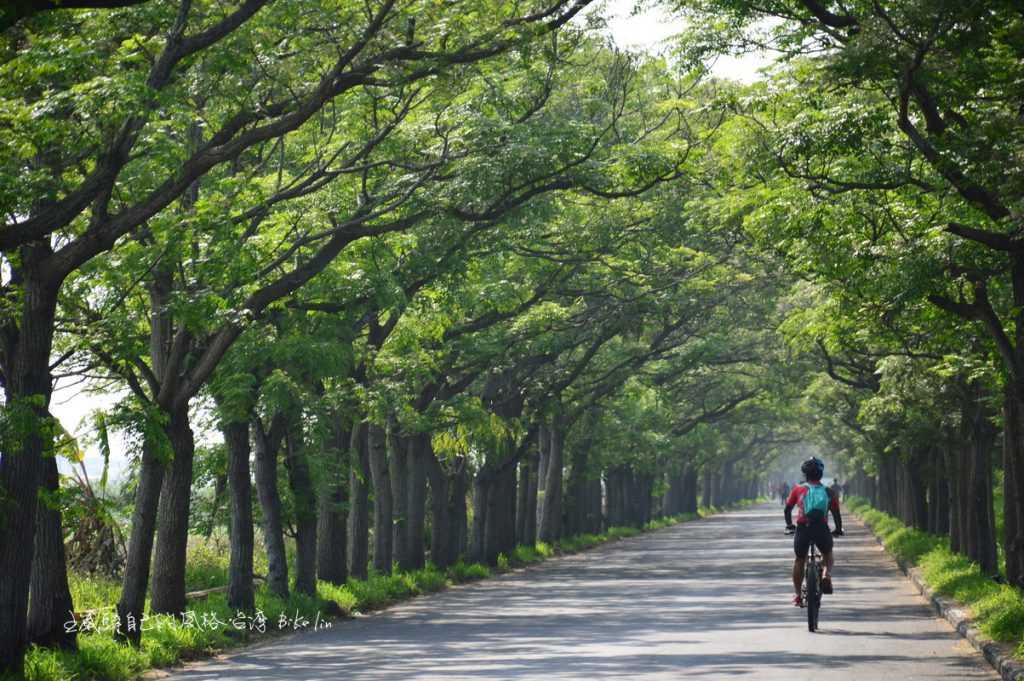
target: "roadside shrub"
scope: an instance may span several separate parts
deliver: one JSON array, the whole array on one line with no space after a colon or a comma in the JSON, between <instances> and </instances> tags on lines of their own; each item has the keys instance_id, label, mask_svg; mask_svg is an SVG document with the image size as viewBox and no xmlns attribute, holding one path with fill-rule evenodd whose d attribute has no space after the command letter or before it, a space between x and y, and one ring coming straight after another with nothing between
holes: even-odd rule
<instances>
[{"instance_id":1,"label":"roadside shrub","mask_svg":"<svg viewBox=\"0 0 1024 681\"><path fill-rule=\"evenodd\" d=\"M466 564L461 560L449 568L449 574L454 582L461 583L483 579L489 577L491 573L490 569L486 566L479 563Z\"/></svg>"},{"instance_id":2,"label":"roadside shrub","mask_svg":"<svg viewBox=\"0 0 1024 681\"><path fill-rule=\"evenodd\" d=\"M317 587L318 596L325 601L333 601L346 617L354 611L358 609L358 599L346 585L336 585L323 581L319 581Z\"/></svg>"}]
</instances>

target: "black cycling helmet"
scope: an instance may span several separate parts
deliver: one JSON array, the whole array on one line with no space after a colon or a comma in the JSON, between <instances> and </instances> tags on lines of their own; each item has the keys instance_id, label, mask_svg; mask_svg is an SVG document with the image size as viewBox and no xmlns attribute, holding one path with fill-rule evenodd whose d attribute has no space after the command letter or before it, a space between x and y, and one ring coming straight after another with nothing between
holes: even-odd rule
<instances>
[{"instance_id":1,"label":"black cycling helmet","mask_svg":"<svg viewBox=\"0 0 1024 681\"><path fill-rule=\"evenodd\" d=\"M820 481L823 476L825 467L824 462L816 457L812 457L803 462L801 466L801 471L807 480Z\"/></svg>"}]
</instances>

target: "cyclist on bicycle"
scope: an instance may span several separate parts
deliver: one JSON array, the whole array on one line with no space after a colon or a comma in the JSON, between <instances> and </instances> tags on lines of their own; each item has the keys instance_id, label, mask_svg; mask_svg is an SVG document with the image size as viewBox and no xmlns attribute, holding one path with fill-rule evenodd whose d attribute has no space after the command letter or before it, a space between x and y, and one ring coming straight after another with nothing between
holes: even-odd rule
<instances>
[{"instance_id":1,"label":"cyclist on bicycle","mask_svg":"<svg viewBox=\"0 0 1024 681\"><path fill-rule=\"evenodd\" d=\"M780 498L780 502L785 505L787 499L790 491L789 484L784 481L779 484L778 489L778 493Z\"/></svg>"},{"instance_id":2,"label":"cyclist on bicycle","mask_svg":"<svg viewBox=\"0 0 1024 681\"><path fill-rule=\"evenodd\" d=\"M822 593L832 594L831 574L833 566L833 534L839 536L843 534L841 517L837 496L821 482L824 472L824 463L815 456L802 463L801 470L807 482L793 486L784 509L787 531L795 531L794 546L796 557L791 573L796 594L792 602L795 606L802 607L801 589L806 559L811 543L815 544L821 553L825 565L822 577ZM836 530L830 534L827 516L827 511L831 512L835 522ZM792 520L792 511L795 506L800 510L795 526Z\"/></svg>"}]
</instances>

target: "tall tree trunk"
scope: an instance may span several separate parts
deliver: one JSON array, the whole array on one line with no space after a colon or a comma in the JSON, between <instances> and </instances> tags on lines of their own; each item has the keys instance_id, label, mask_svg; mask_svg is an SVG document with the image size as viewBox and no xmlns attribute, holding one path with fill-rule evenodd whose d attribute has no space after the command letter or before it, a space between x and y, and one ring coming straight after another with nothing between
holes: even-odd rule
<instances>
[{"instance_id":1,"label":"tall tree trunk","mask_svg":"<svg viewBox=\"0 0 1024 681\"><path fill-rule=\"evenodd\" d=\"M980 391L976 391L971 402L965 405L964 415L970 427L970 458L968 464L968 486L967 521L968 557L978 563L983 574L998 575L995 534L993 519L993 486L991 452L995 444L997 432L985 405L984 398Z\"/></svg>"},{"instance_id":2,"label":"tall tree trunk","mask_svg":"<svg viewBox=\"0 0 1024 681\"><path fill-rule=\"evenodd\" d=\"M514 511L515 490L516 478L514 465L501 464L492 469L482 471L483 475L478 475L479 484L477 489L481 491L481 502L474 501L474 509L483 506L483 515L478 527L476 516L474 519L474 535L480 544L476 552L479 561L496 566L500 555L510 556L515 547L514 528L515 524Z\"/></svg>"},{"instance_id":3,"label":"tall tree trunk","mask_svg":"<svg viewBox=\"0 0 1024 681\"><path fill-rule=\"evenodd\" d=\"M228 604L233 610L251 613L255 611L255 600L253 578L254 535L252 505L252 485L250 475L250 437L248 421L232 421L222 425L227 452L227 471L231 518L229 572L228 589Z\"/></svg>"},{"instance_id":4,"label":"tall tree trunk","mask_svg":"<svg viewBox=\"0 0 1024 681\"><path fill-rule=\"evenodd\" d=\"M442 465L435 456L425 457L425 462L430 488L431 516L431 562L438 567L443 569L453 564L452 555L452 545L455 539L452 535L452 523L450 511L450 501L449 478Z\"/></svg>"},{"instance_id":5,"label":"tall tree trunk","mask_svg":"<svg viewBox=\"0 0 1024 681\"><path fill-rule=\"evenodd\" d=\"M571 455L572 465L568 486L568 496L566 506L566 519L567 525L563 533L570 536L586 532L594 525L593 510L590 498L593 474L590 468L590 455L593 444L593 433L596 425L597 413L593 409L587 416L583 426L583 435Z\"/></svg>"},{"instance_id":6,"label":"tall tree trunk","mask_svg":"<svg viewBox=\"0 0 1024 681\"><path fill-rule=\"evenodd\" d=\"M278 414L273 417L269 431L265 431L260 421L255 421L255 478L262 519L262 530L265 548L268 558L268 568L267 585L271 592L282 598L287 598L289 593L288 567L284 541L283 517L278 480L278 467L277 454L284 436L286 421L282 415Z\"/></svg>"},{"instance_id":7,"label":"tall tree trunk","mask_svg":"<svg viewBox=\"0 0 1024 681\"><path fill-rule=\"evenodd\" d=\"M608 499L608 525L612 527L625 526L632 523L630 511L630 485L629 470L624 466L617 466L606 471L606 480Z\"/></svg>"},{"instance_id":8,"label":"tall tree trunk","mask_svg":"<svg viewBox=\"0 0 1024 681\"><path fill-rule=\"evenodd\" d=\"M348 536L348 552L349 566L348 571L351 577L365 580L368 575L369 549L369 515L368 506L369 484L369 463L367 449L367 437L368 427L366 423L357 423L352 430L350 453L349 497L350 503L347 532Z\"/></svg>"},{"instance_id":9,"label":"tall tree trunk","mask_svg":"<svg viewBox=\"0 0 1024 681\"><path fill-rule=\"evenodd\" d=\"M169 413L167 433L173 452L173 459L163 481L157 515L157 531L151 600L151 608L154 612L178 615L186 610L186 588L185 579L194 451L194 437L189 423L188 408L187 403Z\"/></svg>"},{"instance_id":10,"label":"tall tree trunk","mask_svg":"<svg viewBox=\"0 0 1024 681\"><path fill-rule=\"evenodd\" d=\"M347 533L345 507L348 487L348 455L351 438L351 429L341 425L335 418L333 446L330 451L331 458L324 473L324 480L319 498L318 521L318 579L337 585L343 585L348 577L347 552Z\"/></svg>"},{"instance_id":11,"label":"tall tree trunk","mask_svg":"<svg viewBox=\"0 0 1024 681\"><path fill-rule=\"evenodd\" d=\"M685 465L682 476L683 487L682 496L681 512L696 514L698 509L698 472L696 467L692 462Z\"/></svg>"},{"instance_id":12,"label":"tall tree trunk","mask_svg":"<svg viewBox=\"0 0 1024 681\"><path fill-rule=\"evenodd\" d=\"M410 449L414 437L404 437L399 435L396 422L389 423L388 437L388 459L393 507L392 549L394 559L402 570L408 570L411 562L410 548L408 544L409 534L409 515Z\"/></svg>"},{"instance_id":13,"label":"tall tree trunk","mask_svg":"<svg viewBox=\"0 0 1024 681\"><path fill-rule=\"evenodd\" d=\"M594 472L593 476L588 482L586 523L583 530L588 533L600 533L603 529L602 498L602 486L600 477L598 472Z\"/></svg>"},{"instance_id":14,"label":"tall tree trunk","mask_svg":"<svg viewBox=\"0 0 1024 681\"><path fill-rule=\"evenodd\" d=\"M548 451L547 474L544 486L544 502L539 529L539 540L550 544L558 542L562 535L562 480L564 464L563 458L565 437L564 426L560 418L556 418L549 430L550 436Z\"/></svg>"},{"instance_id":15,"label":"tall tree trunk","mask_svg":"<svg viewBox=\"0 0 1024 681\"><path fill-rule=\"evenodd\" d=\"M425 566L425 548L427 469L428 460L436 460L432 448L431 436L428 432L411 436L408 441L409 465L407 516L408 517L406 546L407 550L407 559L402 565L403 569L416 570Z\"/></svg>"},{"instance_id":16,"label":"tall tree trunk","mask_svg":"<svg viewBox=\"0 0 1024 681\"><path fill-rule=\"evenodd\" d=\"M149 581L160 493L166 468L161 444L148 436L144 442L137 487L135 493L130 536L122 582L121 594L117 606L119 625L116 637L137 646L141 639L141 625Z\"/></svg>"},{"instance_id":17,"label":"tall tree trunk","mask_svg":"<svg viewBox=\"0 0 1024 681\"><path fill-rule=\"evenodd\" d=\"M665 515L674 516L681 514L682 510L685 492L684 470L668 472L668 486L663 498L662 506L662 510Z\"/></svg>"},{"instance_id":18,"label":"tall tree trunk","mask_svg":"<svg viewBox=\"0 0 1024 681\"><path fill-rule=\"evenodd\" d=\"M517 486L516 511L516 543L519 545L533 544L527 540L526 531L528 507L528 497L530 485L530 465L528 459L524 458L518 465L519 482Z\"/></svg>"},{"instance_id":19,"label":"tall tree trunk","mask_svg":"<svg viewBox=\"0 0 1024 681\"><path fill-rule=\"evenodd\" d=\"M308 460L304 445L301 424L292 424L286 436L286 456L285 461L289 476L289 484L292 494L296 526L295 592L316 596L317 546L317 498L310 473Z\"/></svg>"},{"instance_id":20,"label":"tall tree trunk","mask_svg":"<svg viewBox=\"0 0 1024 681\"><path fill-rule=\"evenodd\" d=\"M927 522L928 515L927 498L927 476L931 451L924 447L918 447L913 450L910 464L907 468L908 491L910 495L910 503L908 509L910 513L911 525L917 529L923 531L928 531Z\"/></svg>"},{"instance_id":21,"label":"tall tree trunk","mask_svg":"<svg viewBox=\"0 0 1024 681\"><path fill-rule=\"evenodd\" d=\"M453 470L449 473L429 449L431 455L425 458L431 489L432 521L431 550L431 560L438 568L444 568L456 563L462 554L473 553L467 545L466 480L465 460L457 459L451 462Z\"/></svg>"},{"instance_id":22,"label":"tall tree trunk","mask_svg":"<svg viewBox=\"0 0 1024 681\"><path fill-rule=\"evenodd\" d=\"M943 465L942 474L937 477L936 488L936 518L935 533L942 535L949 535L951 530L950 525L950 487L949 480L946 474L944 464L945 461L943 457ZM944 452L939 455L944 457Z\"/></svg>"},{"instance_id":23,"label":"tall tree trunk","mask_svg":"<svg viewBox=\"0 0 1024 681\"><path fill-rule=\"evenodd\" d=\"M473 511L473 520L470 541L470 561L483 563L487 562L486 547L486 516L490 508L488 497L491 491L488 477L492 474L485 464L474 478L472 499Z\"/></svg>"},{"instance_id":24,"label":"tall tree trunk","mask_svg":"<svg viewBox=\"0 0 1024 681\"><path fill-rule=\"evenodd\" d=\"M468 473L465 461L460 459L457 463L453 472L449 477L451 530L452 542L452 555L453 561L457 561L460 557L467 554L469 548L467 503Z\"/></svg>"},{"instance_id":25,"label":"tall tree trunk","mask_svg":"<svg viewBox=\"0 0 1024 681\"><path fill-rule=\"evenodd\" d=\"M48 494L40 494L31 578L28 620L28 636L30 641L43 646L73 649L77 646L76 633L65 631L65 625L74 609L68 583L61 515L56 499L48 499L49 494L54 496L59 492L59 476L56 458L48 455L43 461L43 477L40 488Z\"/></svg>"},{"instance_id":26,"label":"tall tree trunk","mask_svg":"<svg viewBox=\"0 0 1024 681\"><path fill-rule=\"evenodd\" d=\"M537 516L539 473L539 452L533 452L526 458L527 475L526 503L523 514L523 543L532 546L537 542Z\"/></svg>"},{"instance_id":27,"label":"tall tree trunk","mask_svg":"<svg viewBox=\"0 0 1024 681\"><path fill-rule=\"evenodd\" d=\"M49 430L43 426L49 417L48 405L51 397L51 377L49 369L59 283L37 271L41 269L40 260L49 256L53 251L47 241L26 246L21 252L26 275L21 285L20 327L10 333L18 335L13 348L5 343L6 410L21 409L34 427L10 451L0 451L0 498L5 499L3 522L0 526L0 659L0 673L8 670L20 675L27 641L27 619L32 555L36 529L37 493L42 475L42 456L49 445L45 434Z\"/></svg>"},{"instance_id":28,"label":"tall tree trunk","mask_svg":"<svg viewBox=\"0 0 1024 681\"><path fill-rule=\"evenodd\" d=\"M706 464L702 476L702 497L701 505L706 508L710 508L712 506L713 498L713 481L712 472Z\"/></svg>"},{"instance_id":29,"label":"tall tree trunk","mask_svg":"<svg viewBox=\"0 0 1024 681\"><path fill-rule=\"evenodd\" d=\"M386 435L383 428L371 423L368 428L367 445L369 462L372 479L374 496L374 546L373 561L375 569L382 574L390 574L392 569L393 503L390 474L387 457Z\"/></svg>"},{"instance_id":30,"label":"tall tree trunk","mask_svg":"<svg viewBox=\"0 0 1024 681\"><path fill-rule=\"evenodd\" d=\"M538 471L538 478L537 487L538 491L537 512L534 523L538 531L533 534L539 539L539 528L543 514L543 509L547 474L548 452L550 444L550 433L548 429L544 424L538 425L537 434L538 459L537 463Z\"/></svg>"}]
</instances>

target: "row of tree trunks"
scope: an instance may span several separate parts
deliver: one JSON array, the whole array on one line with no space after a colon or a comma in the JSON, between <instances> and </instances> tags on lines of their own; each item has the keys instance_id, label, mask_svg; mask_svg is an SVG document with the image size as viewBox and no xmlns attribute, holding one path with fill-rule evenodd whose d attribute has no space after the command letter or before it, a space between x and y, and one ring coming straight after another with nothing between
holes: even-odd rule
<instances>
[{"instance_id":1,"label":"row of tree trunks","mask_svg":"<svg viewBox=\"0 0 1024 681\"><path fill-rule=\"evenodd\" d=\"M467 549L467 518L465 501L467 490L465 464L461 459L450 462L451 471L432 455L423 457L430 488L431 524L431 561L438 567L443 569L457 562L459 556L464 555Z\"/></svg>"},{"instance_id":2,"label":"row of tree trunks","mask_svg":"<svg viewBox=\"0 0 1024 681\"><path fill-rule=\"evenodd\" d=\"M964 555L978 564L984 574L997 576L998 567L993 496L993 469L992 452L999 437L988 401L981 386L962 382L960 389L960 425L958 430L946 434L940 447L923 444L911 448L903 457L885 453L878 454L878 481L861 473L854 476L852 491L873 499L874 504L882 510L899 518L907 525L925 531L949 536L951 550ZM1004 405L1004 428L1013 428L1013 400L1007 399ZM1010 478L1015 474L1010 462L1004 459L1005 475ZM1013 522L1012 501L1006 503L1007 522ZM1004 432L1004 448L1013 436ZM1005 489L1008 495L1013 487L1012 480ZM1009 529L1006 538L1013 536Z\"/></svg>"},{"instance_id":3,"label":"row of tree trunks","mask_svg":"<svg viewBox=\"0 0 1024 681\"><path fill-rule=\"evenodd\" d=\"M627 526L642 527L651 520L652 506L652 495L654 479L652 475L636 473L630 466L617 466L607 470L605 474L606 504L606 518L608 526Z\"/></svg>"},{"instance_id":4,"label":"row of tree trunks","mask_svg":"<svg viewBox=\"0 0 1024 681\"><path fill-rule=\"evenodd\" d=\"M474 512L470 551L471 560L492 565L497 564L499 555L510 556L516 545L515 529L516 467L508 462L502 462L497 464L485 464L478 472L474 480L473 495L473 508Z\"/></svg>"},{"instance_id":5,"label":"row of tree trunks","mask_svg":"<svg viewBox=\"0 0 1024 681\"><path fill-rule=\"evenodd\" d=\"M567 489L564 535L572 535L601 532L603 523L601 508L601 484L599 472L593 469L590 459L591 449L593 442L593 419L597 413L592 414L585 423L582 438L571 451L572 467Z\"/></svg>"}]
</instances>

